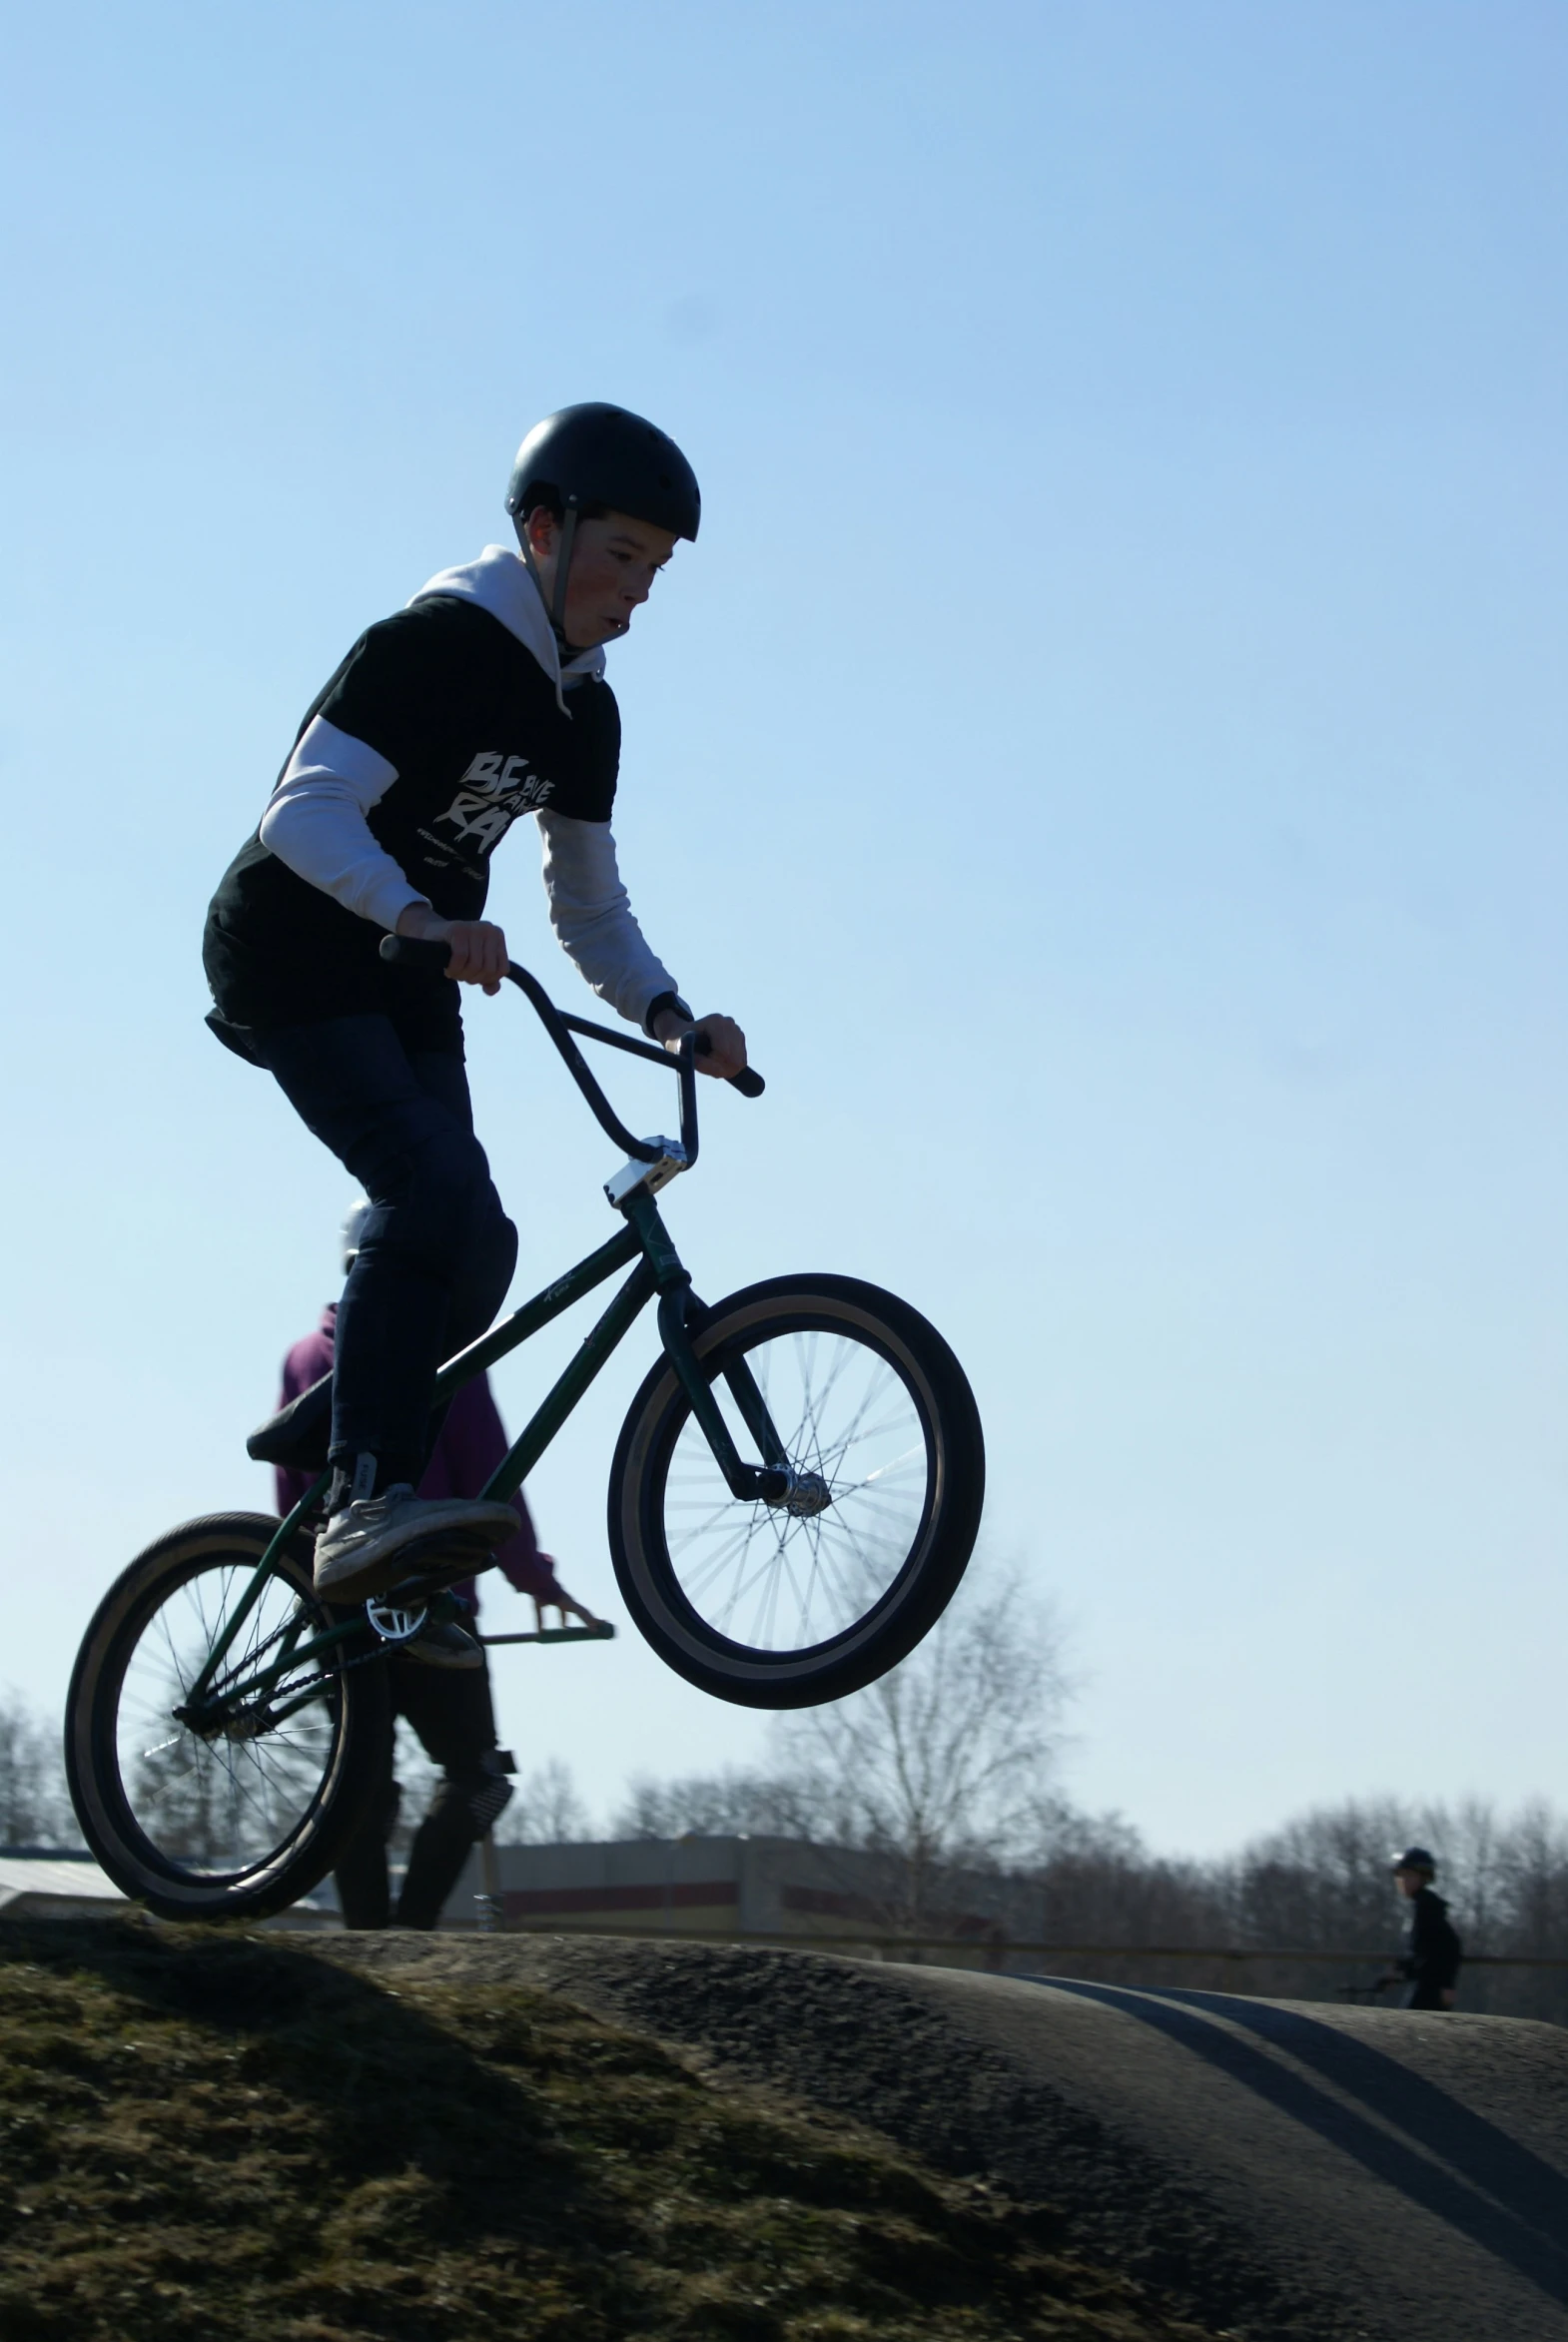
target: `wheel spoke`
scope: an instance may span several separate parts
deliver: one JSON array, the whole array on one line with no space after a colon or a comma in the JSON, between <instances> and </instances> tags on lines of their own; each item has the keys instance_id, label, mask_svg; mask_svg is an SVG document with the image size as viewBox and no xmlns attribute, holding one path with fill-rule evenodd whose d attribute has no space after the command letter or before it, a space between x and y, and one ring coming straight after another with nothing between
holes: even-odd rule
<instances>
[{"instance_id":1,"label":"wheel spoke","mask_svg":"<svg viewBox=\"0 0 1568 2342\"><path fill-rule=\"evenodd\" d=\"M208 1739L176 1724L174 1713L199 1675L235 1602L252 1581L255 1562L214 1559L195 1568L146 1619L120 1678L115 1730L120 1778L138 1828L163 1861L193 1877L242 1874L276 1860L313 1806L329 1769L340 1725L331 1700L314 1701L273 1728L253 1729L265 1711L252 1708L250 1737ZM302 1598L292 1582L276 1576L261 1589L224 1671L221 1689L227 1714L238 1721L245 1679L283 1638L298 1615ZM272 1687L265 1698L282 1706L310 1685L305 1671ZM334 1681L320 1660L311 1663L325 1694Z\"/></svg>"},{"instance_id":2,"label":"wheel spoke","mask_svg":"<svg viewBox=\"0 0 1568 2342\"><path fill-rule=\"evenodd\" d=\"M698 1426L687 1416L668 1455L659 1497L666 1553L685 1601L716 1633L760 1651L807 1651L846 1632L879 1603L901 1574L926 1504L932 1469L926 1423L910 1386L880 1349L838 1328L799 1324L767 1330L738 1350L720 1350L706 1361L716 1399L738 1443L750 1437L723 1372L743 1358L770 1416L801 1494L797 1511L731 1496Z\"/></svg>"},{"instance_id":3,"label":"wheel spoke","mask_svg":"<svg viewBox=\"0 0 1568 2342\"><path fill-rule=\"evenodd\" d=\"M716 1623L727 1633L734 1612L739 1602L755 1585L776 1568L782 1549L782 1531L774 1528L775 1543L772 1552L765 1552L758 1568L751 1578L737 1586L722 1616Z\"/></svg>"},{"instance_id":4,"label":"wheel spoke","mask_svg":"<svg viewBox=\"0 0 1568 2342\"><path fill-rule=\"evenodd\" d=\"M728 1542L706 1556L693 1572L686 1589L692 1600L707 1589L731 1562L743 1557L759 1526L755 1519L747 1518L734 1532Z\"/></svg>"}]
</instances>

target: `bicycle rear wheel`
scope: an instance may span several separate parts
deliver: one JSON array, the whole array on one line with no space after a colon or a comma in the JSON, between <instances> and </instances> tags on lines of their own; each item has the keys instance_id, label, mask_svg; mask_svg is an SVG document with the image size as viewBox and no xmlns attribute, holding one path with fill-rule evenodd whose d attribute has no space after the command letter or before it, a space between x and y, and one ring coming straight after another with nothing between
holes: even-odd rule
<instances>
[{"instance_id":1,"label":"bicycle rear wheel","mask_svg":"<svg viewBox=\"0 0 1568 2342\"><path fill-rule=\"evenodd\" d=\"M208 1701L192 1709L191 1691L248 1588L279 1524L266 1516L235 1514L203 1518L172 1531L143 1552L111 1587L83 1639L68 1697L65 1756L72 1799L88 1845L114 1883L162 1917L180 1921L258 1919L287 1908L321 1881L366 1810L383 1764L390 1727L386 1673L369 1632L292 1663L269 1685L259 1680L335 1621L313 1594L310 1541L299 1538L275 1563L219 1667Z\"/></svg>"},{"instance_id":2,"label":"bicycle rear wheel","mask_svg":"<svg viewBox=\"0 0 1568 2342\"><path fill-rule=\"evenodd\" d=\"M732 1496L667 1357L653 1368L633 1401L618 1442L609 1487L609 1540L619 1588L645 1639L685 1680L732 1703L779 1711L835 1700L875 1680L915 1647L945 1609L969 1561L981 1517L985 1478L983 1432L970 1386L947 1343L918 1312L888 1293L850 1278L805 1274L750 1286L702 1313L692 1344L743 1458L789 1466L792 1496L778 1504ZM758 1397L781 1452L761 1453Z\"/></svg>"}]
</instances>

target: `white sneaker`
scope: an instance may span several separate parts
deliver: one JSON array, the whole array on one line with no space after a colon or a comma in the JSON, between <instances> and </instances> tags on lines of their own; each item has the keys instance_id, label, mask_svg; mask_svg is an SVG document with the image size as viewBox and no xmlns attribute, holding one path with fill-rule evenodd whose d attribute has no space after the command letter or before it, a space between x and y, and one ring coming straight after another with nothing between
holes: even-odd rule
<instances>
[{"instance_id":1,"label":"white sneaker","mask_svg":"<svg viewBox=\"0 0 1568 2342\"><path fill-rule=\"evenodd\" d=\"M517 1515L509 1505L477 1499L418 1500L409 1484L395 1484L381 1495L352 1502L332 1516L316 1540L314 1582L316 1592L337 1602L355 1602L383 1592L412 1574L420 1564L451 1554L471 1567L484 1567L484 1558L517 1533Z\"/></svg>"}]
</instances>

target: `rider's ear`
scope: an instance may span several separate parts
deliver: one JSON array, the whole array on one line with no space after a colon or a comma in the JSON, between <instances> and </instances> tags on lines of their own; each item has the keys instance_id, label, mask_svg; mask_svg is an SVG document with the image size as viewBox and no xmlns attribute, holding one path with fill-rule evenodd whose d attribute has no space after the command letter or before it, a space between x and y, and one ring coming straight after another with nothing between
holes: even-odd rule
<instances>
[{"instance_id":1,"label":"rider's ear","mask_svg":"<svg viewBox=\"0 0 1568 2342\"><path fill-rule=\"evenodd\" d=\"M536 558L546 558L556 550L559 534L559 522L549 506L541 503L533 507L526 517L524 527L529 547Z\"/></svg>"}]
</instances>

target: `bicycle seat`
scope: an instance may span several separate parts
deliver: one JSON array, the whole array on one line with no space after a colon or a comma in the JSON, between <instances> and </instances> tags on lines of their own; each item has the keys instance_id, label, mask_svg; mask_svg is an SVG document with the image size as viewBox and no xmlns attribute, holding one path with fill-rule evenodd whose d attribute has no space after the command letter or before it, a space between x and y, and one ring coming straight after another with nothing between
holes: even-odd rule
<instances>
[{"instance_id":1,"label":"bicycle seat","mask_svg":"<svg viewBox=\"0 0 1568 2342\"><path fill-rule=\"evenodd\" d=\"M247 1453L256 1461L314 1473L323 1470L327 1463L331 1424L332 1376L330 1372L308 1388L247 1438Z\"/></svg>"}]
</instances>

